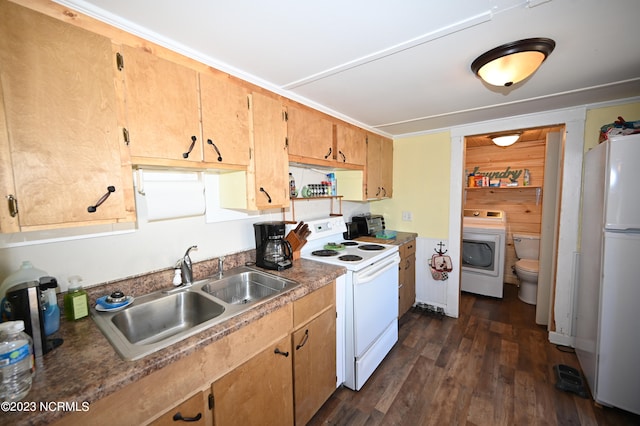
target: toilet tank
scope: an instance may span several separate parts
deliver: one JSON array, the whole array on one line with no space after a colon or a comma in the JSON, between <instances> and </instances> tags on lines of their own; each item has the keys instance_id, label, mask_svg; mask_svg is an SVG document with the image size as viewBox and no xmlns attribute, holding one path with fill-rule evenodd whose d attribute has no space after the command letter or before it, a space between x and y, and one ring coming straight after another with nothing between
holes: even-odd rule
<instances>
[{"instance_id":1,"label":"toilet tank","mask_svg":"<svg viewBox=\"0 0 640 426\"><path fill-rule=\"evenodd\" d=\"M530 234L514 233L513 235L514 247L516 252L516 256L520 259L539 259L539 250L540 234Z\"/></svg>"}]
</instances>

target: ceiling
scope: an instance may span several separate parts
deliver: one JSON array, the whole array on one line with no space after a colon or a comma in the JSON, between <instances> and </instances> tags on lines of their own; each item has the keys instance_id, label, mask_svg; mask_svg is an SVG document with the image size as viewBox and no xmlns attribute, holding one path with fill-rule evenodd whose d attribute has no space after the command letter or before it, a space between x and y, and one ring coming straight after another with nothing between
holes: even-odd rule
<instances>
[{"instance_id":1,"label":"ceiling","mask_svg":"<svg viewBox=\"0 0 640 426\"><path fill-rule=\"evenodd\" d=\"M418 133L504 117L640 96L640 2L636 0L395 0L325 0L321 2L293 0L264 1L250 0L217 1L205 0L54 0L60 3L280 94L354 123L391 136ZM497 88L483 84L470 70L471 61L487 50L508 42L531 37L547 37L556 40L556 48L538 71L528 79L509 88Z\"/></svg>"}]
</instances>

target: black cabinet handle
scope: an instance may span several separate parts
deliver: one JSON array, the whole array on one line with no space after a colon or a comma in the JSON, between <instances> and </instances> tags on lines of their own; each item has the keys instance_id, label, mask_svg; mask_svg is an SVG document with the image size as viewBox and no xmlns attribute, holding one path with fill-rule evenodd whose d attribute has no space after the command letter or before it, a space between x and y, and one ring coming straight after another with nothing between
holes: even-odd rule
<instances>
[{"instance_id":1,"label":"black cabinet handle","mask_svg":"<svg viewBox=\"0 0 640 426\"><path fill-rule=\"evenodd\" d=\"M212 145L214 149L218 155L217 161L221 162L222 160L221 154L219 150L212 140L210 139L208 139L207 142L208 144Z\"/></svg>"},{"instance_id":2,"label":"black cabinet handle","mask_svg":"<svg viewBox=\"0 0 640 426\"><path fill-rule=\"evenodd\" d=\"M192 136L191 139L192 142L191 143L189 147L188 151L182 154L183 158L187 159L192 151L194 147L197 140L196 136Z\"/></svg>"},{"instance_id":3,"label":"black cabinet handle","mask_svg":"<svg viewBox=\"0 0 640 426\"><path fill-rule=\"evenodd\" d=\"M289 356L289 352L283 352L278 348L277 347L274 351L275 354L284 355L282 356L287 357Z\"/></svg>"},{"instance_id":4,"label":"black cabinet handle","mask_svg":"<svg viewBox=\"0 0 640 426\"><path fill-rule=\"evenodd\" d=\"M297 345L296 346L296 350L298 350L304 346L307 342L309 337L309 330L307 329L306 328L304 336L301 343Z\"/></svg>"},{"instance_id":5,"label":"black cabinet handle","mask_svg":"<svg viewBox=\"0 0 640 426\"><path fill-rule=\"evenodd\" d=\"M330 146L328 153L323 157L326 159L332 154L332 149Z\"/></svg>"},{"instance_id":6,"label":"black cabinet handle","mask_svg":"<svg viewBox=\"0 0 640 426\"><path fill-rule=\"evenodd\" d=\"M379 196L381 191L381 187L377 187L377 191L375 195L377 197Z\"/></svg>"},{"instance_id":7,"label":"black cabinet handle","mask_svg":"<svg viewBox=\"0 0 640 426\"><path fill-rule=\"evenodd\" d=\"M387 196L387 192L385 188L383 187L381 188L384 193L383 197L384 196L385 197Z\"/></svg>"},{"instance_id":8,"label":"black cabinet handle","mask_svg":"<svg viewBox=\"0 0 640 426\"><path fill-rule=\"evenodd\" d=\"M268 199L268 203L272 203L272 200L268 192L262 187L260 187L260 192L262 192L266 195Z\"/></svg>"},{"instance_id":9,"label":"black cabinet handle","mask_svg":"<svg viewBox=\"0 0 640 426\"><path fill-rule=\"evenodd\" d=\"M202 417L202 413L198 413L195 417L183 417L180 412L177 412L173 417L173 421L198 422Z\"/></svg>"},{"instance_id":10,"label":"black cabinet handle","mask_svg":"<svg viewBox=\"0 0 640 426\"><path fill-rule=\"evenodd\" d=\"M91 206L90 205L87 209L89 213L93 213L96 212L98 207L104 203L111 194L112 193L116 191L115 187L113 186L108 186L107 189L107 193L106 193L99 199L95 205Z\"/></svg>"},{"instance_id":11,"label":"black cabinet handle","mask_svg":"<svg viewBox=\"0 0 640 426\"><path fill-rule=\"evenodd\" d=\"M345 162L346 162L346 158L345 154L341 151L339 149L339 153L342 158L342 161Z\"/></svg>"}]
</instances>

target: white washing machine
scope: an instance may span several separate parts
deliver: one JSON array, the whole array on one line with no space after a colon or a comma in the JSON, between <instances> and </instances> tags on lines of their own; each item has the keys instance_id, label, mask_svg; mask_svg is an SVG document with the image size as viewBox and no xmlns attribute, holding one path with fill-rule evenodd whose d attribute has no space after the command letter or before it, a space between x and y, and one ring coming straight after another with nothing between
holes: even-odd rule
<instances>
[{"instance_id":1,"label":"white washing machine","mask_svg":"<svg viewBox=\"0 0 640 426\"><path fill-rule=\"evenodd\" d=\"M499 298L503 298L505 250L506 232L506 215L504 211L496 210L481 210L465 209L463 219L462 256L461 290L476 294Z\"/></svg>"}]
</instances>

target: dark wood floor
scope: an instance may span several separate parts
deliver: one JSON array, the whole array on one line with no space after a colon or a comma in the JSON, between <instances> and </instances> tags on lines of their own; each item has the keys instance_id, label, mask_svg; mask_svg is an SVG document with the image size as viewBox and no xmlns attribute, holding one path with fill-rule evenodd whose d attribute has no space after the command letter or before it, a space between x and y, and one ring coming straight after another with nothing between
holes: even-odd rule
<instances>
[{"instance_id":1,"label":"dark wood floor","mask_svg":"<svg viewBox=\"0 0 640 426\"><path fill-rule=\"evenodd\" d=\"M517 287L505 284L505 298L500 300L462 293L459 319L441 319L411 310L400 319L399 341L359 393L343 388L338 388L311 421L310 425L529 425L640 425L640 417L620 410L595 406L593 401L555 388L556 380L553 365L562 364L580 368L576 356L569 348L558 347L548 341L546 328L535 324L535 309L517 299Z\"/></svg>"}]
</instances>

